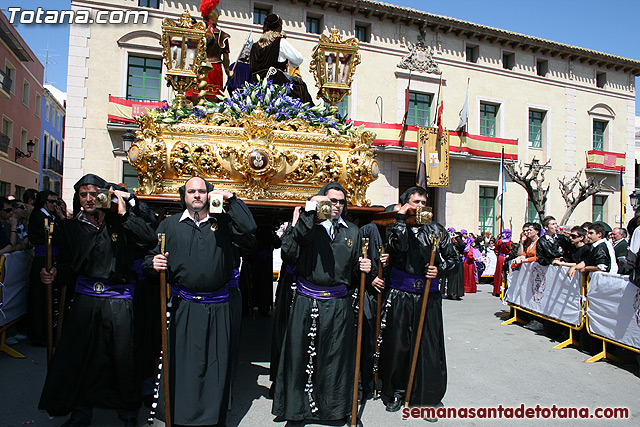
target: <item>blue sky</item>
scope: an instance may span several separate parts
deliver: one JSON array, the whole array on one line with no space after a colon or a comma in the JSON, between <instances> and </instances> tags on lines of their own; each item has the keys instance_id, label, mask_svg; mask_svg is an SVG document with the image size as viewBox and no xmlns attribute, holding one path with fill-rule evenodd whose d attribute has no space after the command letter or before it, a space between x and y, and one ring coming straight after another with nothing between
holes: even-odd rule
<instances>
[{"instance_id":1,"label":"blue sky","mask_svg":"<svg viewBox=\"0 0 640 427\"><path fill-rule=\"evenodd\" d=\"M638 37L637 22L640 12L640 1L631 0L609 0L605 2L598 0L538 0L532 3L519 0L452 0L439 2L422 0L393 0L388 3L461 19L555 41L600 51L633 59L640 60L640 42ZM17 25L19 32L44 65L48 46L49 58L47 80L62 90L66 90L66 78L68 43L68 27L64 25L43 24ZM70 10L70 0L2 0L2 9L14 6L32 10L39 6L49 9ZM636 98L636 114L640 114L640 92ZM221 0L223 9L232 4L232 0ZM640 83L640 79L636 78L636 86Z\"/></svg>"}]
</instances>

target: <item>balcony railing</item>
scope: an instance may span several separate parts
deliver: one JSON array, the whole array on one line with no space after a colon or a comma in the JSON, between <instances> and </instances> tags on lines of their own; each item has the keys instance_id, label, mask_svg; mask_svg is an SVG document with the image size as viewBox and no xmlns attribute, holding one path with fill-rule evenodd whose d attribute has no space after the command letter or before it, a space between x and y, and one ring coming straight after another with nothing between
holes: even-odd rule
<instances>
[{"instance_id":1,"label":"balcony railing","mask_svg":"<svg viewBox=\"0 0 640 427\"><path fill-rule=\"evenodd\" d=\"M8 147L10 142L10 138L8 135L1 133L0 134L0 151L7 153L8 151Z\"/></svg>"},{"instance_id":2,"label":"balcony railing","mask_svg":"<svg viewBox=\"0 0 640 427\"><path fill-rule=\"evenodd\" d=\"M5 73L1 70L0 71L0 87L7 93L9 93L11 89L12 83L10 76Z\"/></svg>"},{"instance_id":3,"label":"balcony railing","mask_svg":"<svg viewBox=\"0 0 640 427\"><path fill-rule=\"evenodd\" d=\"M54 157L55 156L48 156L48 158L44 168L50 170L59 174L62 174L63 168L62 162Z\"/></svg>"}]
</instances>

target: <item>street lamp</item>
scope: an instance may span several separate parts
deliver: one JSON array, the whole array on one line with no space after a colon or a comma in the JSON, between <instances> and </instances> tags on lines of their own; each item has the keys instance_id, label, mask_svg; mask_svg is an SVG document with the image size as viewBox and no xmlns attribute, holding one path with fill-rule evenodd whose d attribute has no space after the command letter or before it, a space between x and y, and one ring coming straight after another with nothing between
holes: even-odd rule
<instances>
[{"instance_id":1,"label":"street lamp","mask_svg":"<svg viewBox=\"0 0 640 427\"><path fill-rule=\"evenodd\" d=\"M349 94L352 81L356 66L360 63L358 39L352 38L343 41L338 30L334 25L329 36L321 35L318 44L314 48L310 65L310 71L314 75L319 92L317 97L321 97L333 107L343 100L345 96Z\"/></svg>"},{"instance_id":2,"label":"street lamp","mask_svg":"<svg viewBox=\"0 0 640 427\"><path fill-rule=\"evenodd\" d=\"M201 68L206 62L206 47L205 32L206 28L203 22L195 23L186 10L177 21L167 18L163 19L161 44L163 49L163 58L167 69L166 80L176 93L176 102L179 109L187 103L185 92L198 83L198 76L201 72Z\"/></svg>"},{"instance_id":3,"label":"street lamp","mask_svg":"<svg viewBox=\"0 0 640 427\"><path fill-rule=\"evenodd\" d=\"M22 157L27 158L31 157L33 153L35 144L31 139L27 144L27 153L22 152L19 148L15 147L15 161Z\"/></svg>"},{"instance_id":4,"label":"street lamp","mask_svg":"<svg viewBox=\"0 0 640 427\"><path fill-rule=\"evenodd\" d=\"M629 196L630 202L633 209L635 215L638 215L638 210L640 207L640 190L636 189Z\"/></svg>"},{"instance_id":5,"label":"street lamp","mask_svg":"<svg viewBox=\"0 0 640 427\"><path fill-rule=\"evenodd\" d=\"M122 135L122 147L124 152L127 153L133 144L136 140L136 135L129 130L127 130L125 134Z\"/></svg>"}]
</instances>

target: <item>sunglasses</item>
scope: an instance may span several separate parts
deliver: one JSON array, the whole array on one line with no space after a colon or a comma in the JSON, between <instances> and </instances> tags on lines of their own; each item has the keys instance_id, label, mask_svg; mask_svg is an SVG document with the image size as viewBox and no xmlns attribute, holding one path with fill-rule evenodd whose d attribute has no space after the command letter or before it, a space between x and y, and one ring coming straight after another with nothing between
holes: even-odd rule
<instances>
[{"instance_id":1,"label":"sunglasses","mask_svg":"<svg viewBox=\"0 0 640 427\"><path fill-rule=\"evenodd\" d=\"M59 200L53 200L47 199L46 201L49 203L54 204L58 204L59 202Z\"/></svg>"},{"instance_id":2,"label":"sunglasses","mask_svg":"<svg viewBox=\"0 0 640 427\"><path fill-rule=\"evenodd\" d=\"M4 212L11 213L13 210L13 208L11 207L2 209Z\"/></svg>"},{"instance_id":3,"label":"sunglasses","mask_svg":"<svg viewBox=\"0 0 640 427\"><path fill-rule=\"evenodd\" d=\"M93 191L91 192L80 192L78 193L81 198L85 198L89 195L90 195L94 198L96 198L98 194L98 192Z\"/></svg>"},{"instance_id":4,"label":"sunglasses","mask_svg":"<svg viewBox=\"0 0 640 427\"><path fill-rule=\"evenodd\" d=\"M331 203L334 204L345 205L346 201L347 200L343 199L330 198Z\"/></svg>"},{"instance_id":5,"label":"sunglasses","mask_svg":"<svg viewBox=\"0 0 640 427\"><path fill-rule=\"evenodd\" d=\"M579 238L580 236L581 235L574 234L570 234L570 237L576 239L574 238Z\"/></svg>"},{"instance_id":6,"label":"sunglasses","mask_svg":"<svg viewBox=\"0 0 640 427\"><path fill-rule=\"evenodd\" d=\"M19 205L18 204L17 209L20 209L23 210L27 208L23 205Z\"/></svg>"}]
</instances>

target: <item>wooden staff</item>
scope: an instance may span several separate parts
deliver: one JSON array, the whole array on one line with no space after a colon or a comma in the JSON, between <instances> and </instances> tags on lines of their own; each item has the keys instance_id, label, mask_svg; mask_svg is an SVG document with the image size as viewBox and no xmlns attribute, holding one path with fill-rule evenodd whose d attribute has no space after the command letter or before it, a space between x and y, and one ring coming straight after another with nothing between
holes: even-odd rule
<instances>
[{"instance_id":1,"label":"wooden staff","mask_svg":"<svg viewBox=\"0 0 640 427\"><path fill-rule=\"evenodd\" d=\"M405 408L409 407L410 400L412 392L413 384L419 351L425 318L429 293L431 279L427 279L426 282L423 295L419 323L416 333L416 337L413 349L412 359L410 372L405 399ZM432 234L431 239L433 243L429 264L429 267L434 266L436 251L441 239L440 235L436 238Z\"/></svg>"},{"instance_id":2,"label":"wooden staff","mask_svg":"<svg viewBox=\"0 0 640 427\"><path fill-rule=\"evenodd\" d=\"M160 273L160 281L161 329L162 359L163 394L164 396L165 426L171 427L170 395L169 382L169 365L168 344L167 321L167 312L168 286L166 278L166 270L162 270ZM160 252L163 256L165 252L165 233L159 233L158 238L160 248Z\"/></svg>"},{"instance_id":3,"label":"wooden staff","mask_svg":"<svg viewBox=\"0 0 640 427\"><path fill-rule=\"evenodd\" d=\"M375 343L376 343L375 352L377 354L379 350L378 339L380 333L381 325L381 317L382 297L382 293L378 291L377 300L376 322ZM379 397L378 383L379 377L379 364L374 375L374 399ZM380 258L384 252L384 248L382 245L379 247L378 270L378 278L382 278L383 271L382 270L382 263Z\"/></svg>"},{"instance_id":4,"label":"wooden staff","mask_svg":"<svg viewBox=\"0 0 640 427\"><path fill-rule=\"evenodd\" d=\"M357 427L358 398L359 378L360 364L362 345L362 335L364 306L364 300L366 273L362 272L359 291L359 299L358 322L357 335L356 354L354 380L353 388L352 403L351 427ZM369 238L362 238L362 255L366 260L368 250Z\"/></svg>"},{"instance_id":5,"label":"wooden staff","mask_svg":"<svg viewBox=\"0 0 640 427\"><path fill-rule=\"evenodd\" d=\"M53 295L52 291L53 283L46 285L47 323L47 366L49 367L52 356L53 348ZM47 272L50 272L53 267L52 242L52 238L54 223L47 218L45 218L45 233L46 241L45 245L46 249L45 266Z\"/></svg>"}]
</instances>

